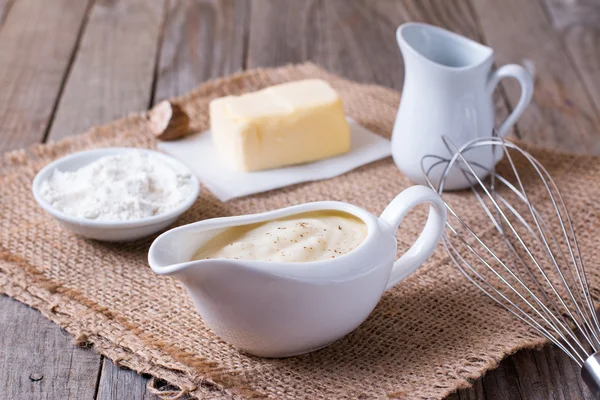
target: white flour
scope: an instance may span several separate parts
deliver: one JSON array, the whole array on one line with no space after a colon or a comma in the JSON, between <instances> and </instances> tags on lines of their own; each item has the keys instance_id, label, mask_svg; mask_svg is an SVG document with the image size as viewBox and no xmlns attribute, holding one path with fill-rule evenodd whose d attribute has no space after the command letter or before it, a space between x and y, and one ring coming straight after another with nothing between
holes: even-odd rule
<instances>
[{"instance_id":1,"label":"white flour","mask_svg":"<svg viewBox=\"0 0 600 400\"><path fill-rule=\"evenodd\" d=\"M73 172L63 172L55 170L48 180L41 184L41 195L55 208L70 216L99 220L133 220L152 216L168 212L188 198L194 189L190 174L178 166L154 155L136 151L125 154L103 157Z\"/></svg>"}]
</instances>

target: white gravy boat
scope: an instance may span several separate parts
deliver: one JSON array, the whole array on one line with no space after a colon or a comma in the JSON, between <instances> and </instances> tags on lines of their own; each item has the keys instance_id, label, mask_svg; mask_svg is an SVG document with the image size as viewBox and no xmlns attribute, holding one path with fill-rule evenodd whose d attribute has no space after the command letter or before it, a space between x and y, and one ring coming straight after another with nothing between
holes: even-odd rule
<instances>
[{"instance_id":1,"label":"white gravy boat","mask_svg":"<svg viewBox=\"0 0 600 400\"><path fill-rule=\"evenodd\" d=\"M423 186L413 186L403 191L388 205L379 218L356 206L347 203L330 201L313 202L258 214L210 219L175 228L160 235L152 244L149 251L149 263L155 274L174 275L182 281L204 321L218 336L243 351L263 357L285 357L304 353L324 347L341 338L356 328L369 316L384 292L411 274L431 255L443 233L447 212L442 199L432 190ZM250 224L316 210L339 210L352 214L366 223L368 232L364 241L355 249L337 258L324 261L291 263L217 259L189 261L201 245L228 227ZM425 202L430 203L429 215L423 231L409 250L394 262L397 247L395 233L405 215L416 205Z\"/></svg>"}]
</instances>

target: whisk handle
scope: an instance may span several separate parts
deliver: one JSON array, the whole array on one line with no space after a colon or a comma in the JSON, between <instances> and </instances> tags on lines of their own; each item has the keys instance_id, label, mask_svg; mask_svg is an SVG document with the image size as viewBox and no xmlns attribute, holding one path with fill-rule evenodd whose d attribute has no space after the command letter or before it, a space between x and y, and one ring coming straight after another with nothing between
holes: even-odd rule
<instances>
[{"instance_id":1,"label":"whisk handle","mask_svg":"<svg viewBox=\"0 0 600 400\"><path fill-rule=\"evenodd\" d=\"M584 382L596 399L600 398L600 353L595 353L588 358L585 362L582 368L581 373L582 378Z\"/></svg>"},{"instance_id":2,"label":"whisk handle","mask_svg":"<svg viewBox=\"0 0 600 400\"><path fill-rule=\"evenodd\" d=\"M444 231L446 219L446 208L443 200L435 191L428 187L417 185L406 189L396 196L381 214L380 219L394 235L402 220L409 211L416 206L423 203L430 203L429 215L423 230L415 242L406 253L396 260L392 268L391 275L386 290L392 287L412 273L432 254Z\"/></svg>"}]
</instances>

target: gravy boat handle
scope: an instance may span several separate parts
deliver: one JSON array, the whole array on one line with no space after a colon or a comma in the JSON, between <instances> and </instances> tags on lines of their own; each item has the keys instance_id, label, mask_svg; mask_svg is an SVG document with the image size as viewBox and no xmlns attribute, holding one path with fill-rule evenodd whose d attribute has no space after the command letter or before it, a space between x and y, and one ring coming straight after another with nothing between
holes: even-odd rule
<instances>
[{"instance_id":1,"label":"gravy boat handle","mask_svg":"<svg viewBox=\"0 0 600 400\"><path fill-rule=\"evenodd\" d=\"M396 196L381 214L380 219L392 228L392 235L397 230L406 214L417 205L424 203L430 203L429 215L423 230L413 245L394 263L389 281L385 289L388 290L416 270L433 252L444 232L446 219L446 207L441 197L433 190L427 186L416 185L406 189Z\"/></svg>"}]
</instances>

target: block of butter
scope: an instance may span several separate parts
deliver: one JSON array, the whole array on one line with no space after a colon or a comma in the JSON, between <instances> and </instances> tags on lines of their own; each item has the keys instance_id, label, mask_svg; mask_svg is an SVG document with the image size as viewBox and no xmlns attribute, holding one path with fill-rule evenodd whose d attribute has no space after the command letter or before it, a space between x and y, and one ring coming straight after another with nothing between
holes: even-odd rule
<instances>
[{"instance_id":1,"label":"block of butter","mask_svg":"<svg viewBox=\"0 0 600 400\"><path fill-rule=\"evenodd\" d=\"M350 130L344 114L341 99L330 85L325 81L316 79L308 79L269 87L259 91L238 96L229 96L213 100L210 104L210 122L213 142L219 154L231 168L241 171L254 171L313 161L347 152L350 148Z\"/></svg>"}]
</instances>

